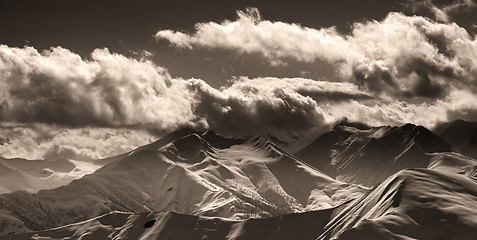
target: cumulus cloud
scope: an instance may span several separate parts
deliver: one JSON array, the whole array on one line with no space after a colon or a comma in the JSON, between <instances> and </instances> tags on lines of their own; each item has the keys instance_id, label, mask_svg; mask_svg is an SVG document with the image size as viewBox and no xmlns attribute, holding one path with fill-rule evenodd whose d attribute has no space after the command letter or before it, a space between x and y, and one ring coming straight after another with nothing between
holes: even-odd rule
<instances>
[{"instance_id":1,"label":"cumulus cloud","mask_svg":"<svg viewBox=\"0 0 477 240\"><path fill-rule=\"evenodd\" d=\"M316 131L324 124L323 121L322 113L314 100L299 94L291 89L276 85L272 82L263 85L258 81L240 81L235 83L230 87L219 90L209 87L204 81L198 80L193 83L193 87L199 102L196 109L197 113L205 119L210 127L218 132L226 135L251 136L263 135L268 133L277 134L281 132L287 132L299 135L305 135L311 131ZM263 80L261 83L267 83Z\"/></svg>"},{"instance_id":2,"label":"cumulus cloud","mask_svg":"<svg viewBox=\"0 0 477 240\"><path fill-rule=\"evenodd\" d=\"M236 21L198 23L194 33L190 34L168 30L163 30L156 33L156 39L165 39L178 48L214 48L231 50L244 54L260 54L272 64L290 59L305 62L327 61L335 66L343 80L357 83L360 87L376 94L400 99L415 98L441 99L447 96L449 87L454 86L472 85L475 89L477 62L476 63L477 41L474 36L470 36L466 30L453 23L439 23L423 17L415 16L406 16L400 13L389 13L387 17L381 21L367 21L353 24L351 33L344 35L339 33L334 27L328 28L314 29L291 23L273 22L261 19L256 9L250 9L244 12L239 10Z\"/></svg>"},{"instance_id":3,"label":"cumulus cloud","mask_svg":"<svg viewBox=\"0 0 477 240\"><path fill-rule=\"evenodd\" d=\"M283 58L290 57L294 58L300 61L311 62L318 58L322 58L332 60L345 58L346 54L341 48L347 44L346 40L338 34L335 28L319 29L320 30L303 27L298 24L292 24L281 22L273 22L261 19L257 9L251 7L245 11L237 11L238 17L236 21L232 21L226 20L220 24L215 22L201 23L196 24L194 34L186 34L181 32L169 30L162 30L156 33L155 37L158 39L168 39L174 46L182 48L192 48L197 46L211 48L222 48L235 50L241 53L261 53L272 62L276 62Z\"/></svg>"},{"instance_id":4,"label":"cumulus cloud","mask_svg":"<svg viewBox=\"0 0 477 240\"><path fill-rule=\"evenodd\" d=\"M0 45L0 74L2 78L0 85L0 120L13 122L58 124L78 127L91 126L111 127L132 126L138 125L153 129L170 129L189 122L193 116L190 104L193 100L185 93L186 81L171 78L166 71L147 60L138 60L109 52L107 49L96 49L91 55L91 60L84 60L79 56L62 47L51 48L40 53L32 47L16 48Z\"/></svg>"},{"instance_id":5,"label":"cumulus cloud","mask_svg":"<svg viewBox=\"0 0 477 240\"><path fill-rule=\"evenodd\" d=\"M381 49L377 41L374 46L363 46L357 54L368 53L364 56L387 56L380 60L370 57L354 62L353 57L344 61L339 56L335 59L339 69L351 76L362 73L362 81L329 82L302 78L284 78L264 77L256 78L238 77L232 80L229 85L216 89L199 79L176 79L171 77L166 70L144 58L136 59L109 52L106 48L95 50L88 61L66 49L58 47L40 53L32 47L16 48L0 45L0 155L4 157L22 157L32 159L57 159L68 158L82 160L96 159L124 153L153 140L161 134L187 125L202 128L210 128L224 135L241 136L271 135L285 141L314 136L326 130L327 125L343 117L356 121L361 121L374 125L396 125L411 122L431 127L438 122L457 117L474 118L477 112L477 100L472 87L465 87L470 80L464 77L476 70L472 66L476 64L475 44L459 40L468 36L465 31L450 25L436 25L427 19L415 18L416 32L408 31L409 39L422 37L421 33L425 32L429 43L431 36L444 41L433 40L436 45L415 46L415 51L423 51L421 58L407 58L406 54L415 54L404 45L401 50ZM401 95L409 94L434 95L441 85L450 85L446 93L429 102L396 100L380 93L386 84L400 90ZM387 25L383 22L356 25L353 35L362 36L369 31L382 30L378 25ZM419 87L408 89L400 85L417 80L412 78L422 78ZM442 59L427 63L426 50ZM437 44L449 47L443 52L438 52ZM406 30L398 24L392 33ZM407 21L407 17L396 13L395 18ZM256 27L263 20L257 20L252 23ZM455 30L452 35L447 35L451 30ZM351 38L344 39L350 44ZM395 43L398 49L401 43Z\"/></svg>"},{"instance_id":6,"label":"cumulus cloud","mask_svg":"<svg viewBox=\"0 0 477 240\"><path fill-rule=\"evenodd\" d=\"M166 70L145 59L128 58L119 54L111 53L106 49L98 49L93 52L90 60L85 60L66 49L59 47L50 49L40 53L32 47L14 48L2 45L0 49L0 71L2 78L0 92L0 119L2 123L10 123L16 126L12 128L1 126L3 132L0 154L7 157L20 156L55 159L64 158L89 159L99 158L131 150L136 144L130 144L124 147L115 145L100 134L113 130L114 136L129 136L120 129L146 130L151 133L161 134L187 125L202 128L211 128L220 133L237 136L250 136L267 134L299 136L318 132L325 125L322 111L316 103L330 95L338 94L335 99L344 98L351 99L369 96L351 83L332 83L307 79L290 79L268 78L249 79L244 77L233 80L230 86L216 89L199 79L173 79ZM92 140L101 138L105 143Z\"/></svg>"}]
</instances>

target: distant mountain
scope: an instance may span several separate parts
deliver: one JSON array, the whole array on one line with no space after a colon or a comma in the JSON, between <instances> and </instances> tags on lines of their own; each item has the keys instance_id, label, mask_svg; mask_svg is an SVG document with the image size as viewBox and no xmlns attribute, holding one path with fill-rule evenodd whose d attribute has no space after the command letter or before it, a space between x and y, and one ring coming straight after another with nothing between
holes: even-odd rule
<instances>
[{"instance_id":1,"label":"distant mountain","mask_svg":"<svg viewBox=\"0 0 477 240\"><path fill-rule=\"evenodd\" d=\"M52 161L48 160L30 160L17 158L13 159L0 158L0 193L8 193L20 190L32 193L42 190L49 189L53 189L71 182L82 177L87 174L91 173L101 167L100 161L96 162L90 161L71 160L65 159Z\"/></svg>"},{"instance_id":2,"label":"distant mountain","mask_svg":"<svg viewBox=\"0 0 477 240\"><path fill-rule=\"evenodd\" d=\"M409 124L398 127L370 127L363 124L342 121L298 153L306 162L291 155L263 137L243 139L224 138L211 131L201 132L190 129L175 131L152 143L123 154L97 161L102 167L94 172L58 188L31 193L19 191L0 195L0 239L237 239L354 239L475 239L477 232L477 160L453 151L450 144L423 127ZM22 178L25 172L34 177L70 172L79 166L69 160L59 161L56 165L49 162L29 162L0 159L0 178L10 181L1 184L12 189L15 183L11 179ZM352 183L374 186L370 189Z\"/></svg>"},{"instance_id":3,"label":"distant mountain","mask_svg":"<svg viewBox=\"0 0 477 240\"><path fill-rule=\"evenodd\" d=\"M295 213L332 207L362 195L368 189L358 186L338 181L330 177L289 154L264 138L238 139L227 139L210 132L200 133L187 128L167 135L155 142L118 156L101 160L106 164L93 173L53 190L46 190L33 194L21 191L0 195L0 235L4 234L42 230L93 218L112 211L119 211L136 213L174 211L179 213L203 216L226 217L232 219L246 219L252 217L276 216L282 214Z\"/></svg>"},{"instance_id":4,"label":"distant mountain","mask_svg":"<svg viewBox=\"0 0 477 240\"><path fill-rule=\"evenodd\" d=\"M453 151L451 145L424 127L408 124L398 127L385 126L381 127L370 127L364 124L341 121L334 125L330 131L320 136L316 140L295 155L301 159L332 177L345 182L361 184L370 187L381 182L391 175L403 169L410 168L427 168L431 157L429 153Z\"/></svg>"},{"instance_id":5,"label":"distant mountain","mask_svg":"<svg viewBox=\"0 0 477 240\"><path fill-rule=\"evenodd\" d=\"M113 212L90 220L53 229L32 233L9 235L0 239L16 240L31 239L78 239L81 235L88 239L170 239L185 240L206 239L210 240L231 239L251 239L286 240L290 239L311 240L319 240L338 239L342 240L423 239L435 240L446 239L454 239L473 240L477 234L477 185L476 180L459 174L444 171L423 169L413 169L400 171L363 195L356 199L328 209L303 213L296 213L260 219L234 220L186 215L173 212L135 214L119 212Z\"/></svg>"},{"instance_id":6,"label":"distant mountain","mask_svg":"<svg viewBox=\"0 0 477 240\"><path fill-rule=\"evenodd\" d=\"M462 120L458 120L451 122L447 123L443 123L437 126L434 130L438 135L451 144L455 151L471 157L473 158L477 158L477 122L469 122Z\"/></svg>"}]
</instances>

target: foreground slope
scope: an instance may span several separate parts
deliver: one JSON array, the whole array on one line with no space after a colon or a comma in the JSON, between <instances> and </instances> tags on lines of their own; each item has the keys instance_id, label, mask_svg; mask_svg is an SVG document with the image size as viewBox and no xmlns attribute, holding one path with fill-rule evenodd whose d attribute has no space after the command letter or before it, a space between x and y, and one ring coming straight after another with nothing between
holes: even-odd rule
<instances>
[{"instance_id":1,"label":"foreground slope","mask_svg":"<svg viewBox=\"0 0 477 240\"><path fill-rule=\"evenodd\" d=\"M319 239L398 239L474 239L477 234L477 187L476 180L463 175L449 172L424 169L414 169L410 170L404 170L392 176L362 197L339 209L332 220L328 223Z\"/></svg>"},{"instance_id":2,"label":"foreground slope","mask_svg":"<svg viewBox=\"0 0 477 240\"><path fill-rule=\"evenodd\" d=\"M115 212L83 222L49 230L7 236L0 239L119 239L259 239L299 239L303 240L326 239L358 240L415 239L455 239L472 240L477 235L477 182L473 178L447 170L411 169L398 172L359 198L328 209L303 213L295 213L260 219L234 220L186 215L172 212L135 214Z\"/></svg>"},{"instance_id":3,"label":"foreground slope","mask_svg":"<svg viewBox=\"0 0 477 240\"><path fill-rule=\"evenodd\" d=\"M180 213L207 216L226 217L232 219L244 219L252 217L263 217L328 208L359 196L367 189L358 186L337 181L295 158L263 138L255 138L246 140L224 139L211 132L199 133L192 130L183 130L171 134L160 140L122 155L104 160L109 163L93 173L62 187L33 194L21 191L0 195L0 235L46 229L92 218L115 210L135 213L173 211Z\"/></svg>"},{"instance_id":4,"label":"foreground slope","mask_svg":"<svg viewBox=\"0 0 477 240\"><path fill-rule=\"evenodd\" d=\"M424 168L428 166L431 156L427 153L444 152L452 152L452 147L448 143L424 127L408 124L398 127L385 126L381 127L370 127L363 124L342 121L333 126L332 130L320 136L312 143L300 151L296 155L311 165L321 170L332 177L345 182L362 184L369 187L381 182L391 175L403 169L410 168Z\"/></svg>"},{"instance_id":5,"label":"foreground slope","mask_svg":"<svg viewBox=\"0 0 477 240\"><path fill-rule=\"evenodd\" d=\"M19 240L41 238L53 240L68 239L132 239L137 240L152 239L198 240L207 239L211 240L236 239L281 239L285 240L292 239L314 239L319 236L330 217L333 209L285 215L260 219L232 220L217 218L186 215L173 212L132 214L119 212L114 212L86 221L50 230L8 236L9 240ZM7 239L6 237L0 237L0 239Z\"/></svg>"}]
</instances>

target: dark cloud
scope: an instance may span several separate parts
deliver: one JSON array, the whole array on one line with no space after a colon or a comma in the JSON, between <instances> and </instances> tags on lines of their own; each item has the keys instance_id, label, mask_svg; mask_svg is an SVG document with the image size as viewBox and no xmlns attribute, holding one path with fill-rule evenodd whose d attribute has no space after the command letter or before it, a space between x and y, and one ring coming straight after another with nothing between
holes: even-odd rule
<instances>
[{"instance_id":1,"label":"dark cloud","mask_svg":"<svg viewBox=\"0 0 477 240\"><path fill-rule=\"evenodd\" d=\"M474 107L470 107L461 109L450 109L447 111L448 119L456 120L460 119L473 122L477 122L477 109L474 105Z\"/></svg>"},{"instance_id":2,"label":"dark cloud","mask_svg":"<svg viewBox=\"0 0 477 240\"><path fill-rule=\"evenodd\" d=\"M216 90L209 87L203 81L198 81L194 83L194 87L199 104L196 109L197 114L205 118L210 128L222 134L237 136L253 136L269 134L282 135L280 134L289 133L300 136L307 135L311 132L321 131L324 124L324 119L315 101L310 98L301 95L291 90L277 86L272 85L267 86L255 84L251 81L234 85L221 91Z\"/></svg>"}]
</instances>

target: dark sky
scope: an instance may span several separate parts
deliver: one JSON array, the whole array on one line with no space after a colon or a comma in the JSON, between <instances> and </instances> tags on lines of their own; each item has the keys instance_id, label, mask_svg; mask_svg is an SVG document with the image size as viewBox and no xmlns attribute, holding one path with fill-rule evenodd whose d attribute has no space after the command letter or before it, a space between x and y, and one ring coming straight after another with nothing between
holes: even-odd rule
<instances>
[{"instance_id":1,"label":"dark sky","mask_svg":"<svg viewBox=\"0 0 477 240\"><path fill-rule=\"evenodd\" d=\"M74 1L54 0L7 0L0 2L0 43L10 46L22 47L28 45L40 50L56 46L61 46L81 55L86 59L94 49L107 47L111 51L130 56L132 52L148 51L154 54L153 60L159 65L168 68L172 75L186 78L195 77L204 79L214 86L224 85L233 75L293 77L302 71L314 72L318 70L300 64L299 68L292 63L287 68L279 69L273 68L266 64L262 64L255 58L232 58L228 52L206 51L182 52L170 47L168 41L157 41L152 37L158 30L167 29L186 31L193 31L195 23L212 21L220 22L226 19L236 19L236 11L251 7L257 7L265 20L299 23L304 26L316 28L336 26L345 31L350 23L367 19L382 19L388 12L399 10L401 5L391 0L375 0L353 1L337 0L315 1L294 1L290 2L278 1L159 1L142 0L138 1L112 0L95 1L91 0Z\"/></svg>"}]
</instances>

